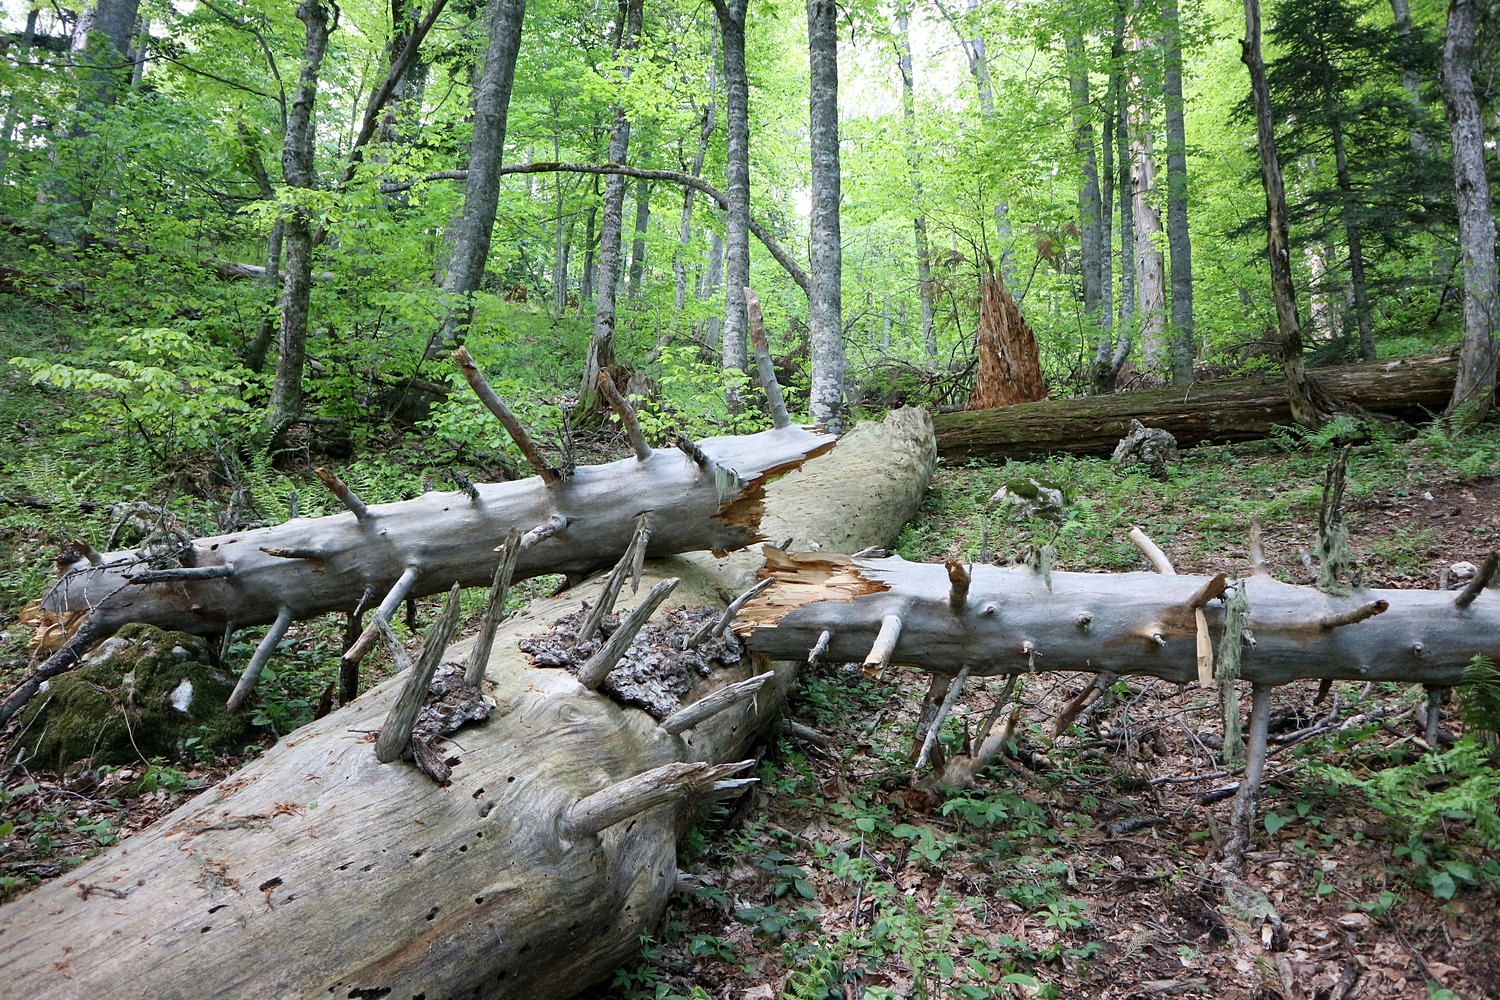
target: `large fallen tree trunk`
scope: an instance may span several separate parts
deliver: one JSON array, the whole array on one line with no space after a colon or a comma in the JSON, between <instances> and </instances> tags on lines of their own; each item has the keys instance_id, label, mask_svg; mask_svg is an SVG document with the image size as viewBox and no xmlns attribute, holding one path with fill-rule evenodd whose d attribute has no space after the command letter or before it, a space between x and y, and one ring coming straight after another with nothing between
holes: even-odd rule
<instances>
[{"instance_id":1,"label":"large fallen tree trunk","mask_svg":"<svg viewBox=\"0 0 1500 1000\"><path fill-rule=\"evenodd\" d=\"M1223 574L1213 577L1143 573L1097 574L983 566L917 564L897 558L867 559L825 554L794 554L768 550L764 574L776 582L745 605L734 626L753 653L780 658L804 656L816 645L824 658L881 668L895 662L937 673L987 676L1061 670L1151 676L1182 683L1200 679L1199 610L1215 649L1223 638L1226 592L1231 584ZM1462 592L1355 589L1342 597L1255 574L1235 582L1249 602L1238 677L1251 683L1278 685L1301 679L1391 681L1446 687L1460 683L1465 666L1477 655L1500 659L1500 594L1479 594L1483 585Z\"/></svg>"},{"instance_id":2,"label":"large fallen tree trunk","mask_svg":"<svg viewBox=\"0 0 1500 1000\"><path fill-rule=\"evenodd\" d=\"M490 389L466 352L458 351L459 364L475 390L511 433L538 474L528 479L424 495L411 501L367 506L330 471L317 471L349 512L152 548L100 554L89 551L48 590L37 611L44 648L58 648L53 657L0 702L0 724L10 717L46 678L71 667L88 647L133 622L207 636L270 623L233 704L241 704L290 622L340 610L356 617L373 608L377 620L387 620L404 599L489 583L498 563L497 548L512 531L523 532L515 579L559 572L577 579L616 560L643 519L649 531L648 558L695 550L729 551L762 539L759 522L766 482L832 446L833 437L795 426L654 450L645 443L623 398L614 398L631 432L636 458L562 472L549 467L525 431ZM346 657L355 664L376 638L373 621ZM346 676L344 699L353 697L353 682Z\"/></svg>"},{"instance_id":3,"label":"large fallen tree trunk","mask_svg":"<svg viewBox=\"0 0 1500 1000\"><path fill-rule=\"evenodd\" d=\"M675 835L697 800L725 772L709 766L741 759L777 710L797 664L742 663L700 680L683 704L728 706L700 721L675 711L662 720L604 697L562 670L534 669L516 644L519 637L549 635L557 617L597 598L606 581L593 580L504 624L487 661L487 691L499 706L487 723L457 733L460 761L448 787L439 787L407 763L379 764L368 736L396 700L400 676L289 737L241 772L95 860L0 909L0 979L7 994L42 997L559 997L577 994L636 951L640 934L655 926L675 882ZM929 421L920 411L902 411L856 429L833 450L766 488L760 532L802 548L856 549L889 542L921 501L934 458ZM742 552L720 560L694 555L646 565L642 582L679 578L674 601L715 605L753 578L762 561L758 553ZM770 671L753 699L707 698L732 684ZM622 517L639 511L621 502Z\"/></svg>"},{"instance_id":4,"label":"large fallen tree trunk","mask_svg":"<svg viewBox=\"0 0 1500 1000\"><path fill-rule=\"evenodd\" d=\"M1192 386L1020 404L1006 407L939 414L934 417L939 450L945 458L1022 459L1054 453L1109 455L1128 431L1131 419L1172 432L1180 446L1264 438L1274 426L1295 424L1280 375L1206 381ZM1442 408L1452 393L1457 361L1450 355L1319 369L1313 374L1330 395L1371 412L1421 420Z\"/></svg>"}]
</instances>

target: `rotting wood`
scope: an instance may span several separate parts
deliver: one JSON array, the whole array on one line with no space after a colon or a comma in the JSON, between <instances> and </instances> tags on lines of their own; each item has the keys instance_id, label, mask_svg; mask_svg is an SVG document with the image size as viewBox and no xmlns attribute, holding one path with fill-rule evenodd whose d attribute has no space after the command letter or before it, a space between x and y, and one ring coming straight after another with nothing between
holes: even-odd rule
<instances>
[{"instance_id":1,"label":"rotting wood","mask_svg":"<svg viewBox=\"0 0 1500 1000\"><path fill-rule=\"evenodd\" d=\"M74 627L86 610L95 642L136 621L201 635L219 635L231 619L241 628L273 622L285 607L293 622L352 608L366 588L388 596L378 613L387 620L403 598L445 592L455 581L469 587L489 584L499 560L494 550L513 528L526 532L514 574L517 580L553 572L580 578L614 561L634 535L638 515L649 512L655 525L646 557L703 549L730 551L760 539L759 522L766 482L833 446L833 437L795 426L753 434L686 442L687 452L658 448L648 457L579 468L553 487L536 478L425 495L409 501L360 506L364 514L294 519L282 525L192 540L178 558L185 567L233 566L233 574L134 585L127 577L154 569L137 550L109 552L55 580L40 602L41 628ZM11 717L44 679L75 666L86 647L69 643L0 701L0 723ZM351 669L378 638L371 625L344 656Z\"/></svg>"},{"instance_id":2,"label":"rotting wood","mask_svg":"<svg viewBox=\"0 0 1500 1000\"><path fill-rule=\"evenodd\" d=\"M1228 378L1195 383L1187 388L1168 388L1067 399L1049 399L999 408L936 414L934 420L940 453L947 459L980 458L995 462L1059 453L1108 456L1129 430L1131 419L1172 432L1180 447L1266 438L1274 427L1294 424L1283 379L1279 375ZM1451 355L1316 369L1319 385L1346 403L1369 412L1422 421L1443 408L1452 392L1457 364Z\"/></svg>"},{"instance_id":3,"label":"rotting wood","mask_svg":"<svg viewBox=\"0 0 1500 1000\"><path fill-rule=\"evenodd\" d=\"M776 715L807 647L791 662L747 663L706 681L687 702L755 673L776 671L760 692L672 739L652 716L585 690L568 671L534 669L516 644L597 595L601 578L503 621L486 669L485 689L498 705L487 723L462 730L462 760L443 789L409 767L379 765L364 734L378 728L402 681L388 681L292 735L236 774L105 853L0 909L0 979L14 995L66 1000L145 993L161 1000L215 996L454 996L547 998L577 995L638 952L640 934L657 926L676 877L675 839L690 812L679 799L567 844L559 823L581 799L673 761L740 762ZM918 411L898 411L883 422L856 427L834 451L765 488L762 530L799 546L852 551L891 541L924 494L934 454L927 417ZM712 604L752 583L762 560L757 550L717 559L695 554L646 565L643 582L680 576L676 601ZM80 895L83 883L123 887L123 900ZM701 799L745 787L716 782ZM461 663L470 645L462 641L444 656Z\"/></svg>"},{"instance_id":4,"label":"rotting wood","mask_svg":"<svg viewBox=\"0 0 1500 1000\"><path fill-rule=\"evenodd\" d=\"M1185 684L1199 678L1196 611L1201 609L1216 641L1223 634L1223 597L1194 610L1193 603L1216 585L1217 578L1151 573L1088 574L1053 570L1048 582L1030 569L974 565L967 610L956 616L949 605L950 583L945 566L912 563L896 558L859 560L822 553L794 554L765 547L766 574L778 582L743 608L734 628L754 653L778 657L799 656L826 631L831 636L825 656L836 661L902 664L952 675L969 663L976 677L1036 670L1153 676ZM1236 581L1249 600L1254 645L1242 645L1239 676L1246 681L1276 685L1304 679L1342 679L1450 686L1459 683L1465 666L1478 654L1500 659L1500 595L1486 592L1464 608L1456 608L1450 592L1362 589L1338 596L1256 575ZM1340 627L1325 627L1324 621L1348 618L1380 601L1389 609Z\"/></svg>"}]
</instances>

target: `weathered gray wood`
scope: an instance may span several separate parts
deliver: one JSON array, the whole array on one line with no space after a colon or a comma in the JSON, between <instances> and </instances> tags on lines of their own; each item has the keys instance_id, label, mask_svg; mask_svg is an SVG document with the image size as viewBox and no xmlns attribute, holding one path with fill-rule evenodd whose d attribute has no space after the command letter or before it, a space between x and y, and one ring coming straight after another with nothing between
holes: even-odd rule
<instances>
[{"instance_id":1,"label":"weathered gray wood","mask_svg":"<svg viewBox=\"0 0 1500 1000\"><path fill-rule=\"evenodd\" d=\"M567 671L533 669L516 644L595 596L603 580L592 580L500 624L484 687L498 705L489 722L453 734L461 760L444 789L407 764L379 765L368 739L397 697L398 677L292 735L234 776L90 862L0 909L0 992L20 997L76 998L329 997L564 997L586 989L637 951L640 934L656 926L675 882L677 829L687 815L679 798L585 837L567 837L561 823L580 800L665 764L742 761L778 710L799 663L747 663L705 681L688 703L752 674L776 671L757 696L711 717L676 738L665 735L654 718L587 690ZM832 452L765 488L762 531L802 547L855 550L891 541L922 499L934 454L929 420L918 411L901 411L883 423L858 427ZM720 559L698 554L646 566L645 580L681 577L675 600L708 604L751 583L762 563L758 552L742 552ZM469 646L460 642L444 658L462 661ZM85 883L117 890L123 897L83 890Z\"/></svg>"},{"instance_id":2,"label":"weathered gray wood","mask_svg":"<svg viewBox=\"0 0 1500 1000\"><path fill-rule=\"evenodd\" d=\"M1197 604L1221 584L1217 577L1149 573L1087 574L1053 570L1048 578L1028 568L971 567L972 584L964 610L955 615L950 603L951 584L945 567L890 559L854 559L822 553L799 555L766 548L767 572L779 582L745 607L733 628L758 655L798 658L825 633L832 635L825 656L835 661L904 664L952 675L967 663L976 677L1037 669L1154 676L1185 684L1198 679ZM1500 595L1488 590L1461 608L1450 592L1373 589L1338 596L1256 575L1239 580L1250 605L1247 627L1255 640L1242 649L1240 678L1255 683L1277 685L1303 679L1386 681L1452 686L1475 655L1500 657ZM1220 641L1225 611L1221 597L1201 604L1215 645ZM892 642L893 620L901 627Z\"/></svg>"}]
</instances>

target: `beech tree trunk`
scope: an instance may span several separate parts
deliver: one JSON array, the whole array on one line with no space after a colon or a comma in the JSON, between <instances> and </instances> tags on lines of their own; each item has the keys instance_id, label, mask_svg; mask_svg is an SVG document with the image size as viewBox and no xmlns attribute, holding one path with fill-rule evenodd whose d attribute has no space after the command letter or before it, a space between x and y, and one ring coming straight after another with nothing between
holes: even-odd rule
<instances>
[{"instance_id":1,"label":"beech tree trunk","mask_svg":"<svg viewBox=\"0 0 1500 1000\"><path fill-rule=\"evenodd\" d=\"M1117 328L1112 337L1101 336L1096 352L1094 371L1094 391L1101 395L1114 391L1119 373L1130 356L1135 335L1135 242L1131 190L1128 99L1123 61L1124 53L1125 16L1122 10L1116 13L1111 51L1114 63L1111 70L1109 90L1113 111L1113 148L1116 167L1110 177L1117 196L1120 240L1120 287ZM1111 203L1106 209L1112 213L1116 209ZM1112 253L1112 247L1106 247L1107 255Z\"/></svg>"},{"instance_id":2,"label":"beech tree trunk","mask_svg":"<svg viewBox=\"0 0 1500 1000\"><path fill-rule=\"evenodd\" d=\"M406 677L397 677L284 741L243 770L110 851L0 909L0 975L15 995L64 999L138 995L169 1000L216 996L569 997L587 989L639 949L639 936L657 925L677 876L675 841L705 791L705 768L746 757L776 713L800 663L750 660L698 682L682 704L699 705L734 681L769 672L758 692L676 735L641 709L621 706L562 670L533 668L516 640L548 631L558 617L599 598L600 580L533 606L501 628L486 662L483 690L498 706L487 722L460 730L451 786L440 788L407 763L380 764L363 734L380 727ZM933 462L930 426L919 410L855 428L832 453L766 487L763 530L800 548L850 549L890 543L921 500ZM742 590L762 564L758 553L743 553L721 561L698 555L647 565L641 582L679 578L674 603L720 605L720 593ZM447 649L446 658L462 660L472 649L467 641Z\"/></svg>"},{"instance_id":3,"label":"beech tree trunk","mask_svg":"<svg viewBox=\"0 0 1500 1000\"><path fill-rule=\"evenodd\" d=\"M1065 41L1074 132L1074 152L1079 162L1080 180L1078 199L1081 240L1081 274L1086 325L1098 324L1101 299L1101 275L1100 259L1105 250L1102 245L1102 211L1090 102L1088 67L1084 46L1081 20L1072 18Z\"/></svg>"},{"instance_id":4,"label":"beech tree trunk","mask_svg":"<svg viewBox=\"0 0 1500 1000\"><path fill-rule=\"evenodd\" d=\"M839 12L835 0L807 0L810 73L810 100L811 194L809 319L811 366L809 413L813 422L838 434L842 422L845 364L841 294L842 266L840 223L840 196L841 180L839 159L837 30Z\"/></svg>"},{"instance_id":5,"label":"beech tree trunk","mask_svg":"<svg viewBox=\"0 0 1500 1000\"><path fill-rule=\"evenodd\" d=\"M924 200L921 172L920 147L916 134L914 84L914 70L909 31L910 9L904 6L897 11L898 64L902 77L903 118L908 132L908 161L911 172L914 201L917 210L913 218L922 340L927 361L931 366L937 363L937 350L932 299L930 252L927 221L923 208Z\"/></svg>"},{"instance_id":6,"label":"beech tree trunk","mask_svg":"<svg viewBox=\"0 0 1500 1000\"><path fill-rule=\"evenodd\" d=\"M1165 262L1158 238L1162 232L1160 213L1155 204L1156 168L1153 146L1150 101L1140 77L1132 75L1127 91L1128 97L1131 162L1131 190L1134 244L1133 248L1136 292L1136 313L1142 348L1142 368L1154 374L1170 372L1172 360L1166 321ZM1139 59L1145 48L1144 41L1133 32L1127 46Z\"/></svg>"},{"instance_id":7,"label":"beech tree trunk","mask_svg":"<svg viewBox=\"0 0 1500 1000\"><path fill-rule=\"evenodd\" d=\"M970 35L960 31L960 40L963 45L969 70L974 82L983 120L988 123L994 120L995 112L992 83L989 71L986 42L982 34L975 32ZM1014 267L1014 257L1011 245L1012 233L1006 201L1002 198L994 203L993 212L996 228L1000 275L1007 289L1019 290ZM967 9L972 12L978 9L979 0L967 0Z\"/></svg>"},{"instance_id":8,"label":"beech tree trunk","mask_svg":"<svg viewBox=\"0 0 1500 1000\"><path fill-rule=\"evenodd\" d=\"M1499 280L1495 252L1496 228L1484 158L1484 135L1472 75L1476 30L1475 0L1450 0L1441 78L1445 105L1450 128L1464 283L1464 337L1457 380L1446 412L1470 424L1481 421L1494 403L1497 367L1500 354Z\"/></svg>"},{"instance_id":9,"label":"beech tree trunk","mask_svg":"<svg viewBox=\"0 0 1500 1000\"><path fill-rule=\"evenodd\" d=\"M685 256L692 237L692 217L695 189L689 186L683 191L683 206L679 227L679 246L673 261L673 268L676 285L674 302L677 310L681 313L687 306L688 283ZM692 164L690 177L701 178L707 150L716 124L717 57L718 44L715 36L712 55L709 64L709 100L702 112L698 144Z\"/></svg>"},{"instance_id":10,"label":"beech tree trunk","mask_svg":"<svg viewBox=\"0 0 1500 1000\"><path fill-rule=\"evenodd\" d=\"M1296 424L1281 377L1253 377L1196 382L1189 391L1173 388L1021 404L998 409L944 413L934 416L940 451L948 459L983 458L995 462L1056 453L1109 455L1128 430L1131 418L1173 433L1183 448L1203 442L1226 442L1264 438L1274 426ZM1367 410L1415 420L1426 419L1439 410L1451 395L1457 363L1451 355L1319 369L1318 378L1338 397Z\"/></svg>"},{"instance_id":11,"label":"beech tree trunk","mask_svg":"<svg viewBox=\"0 0 1500 1000\"><path fill-rule=\"evenodd\" d=\"M745 369L747 362L747 323L743 290L749 286L749 237L750 219L748 81L745 59L745 27L748 0L712 0L721 31L726 100L726 167L725 272L726 304L722 333L722 364L725 370Z\"/></svg>"},{"instance_id":12,"label":"beech tree trunk","mask_svg":"<svg viewBox=\"0 0 1500 1000\"><path fill-rule=\"evenodd\" d=\"M1171 302L1171 360L1173 384L1186 385L1193 380L1195 341L1193 309L1192 257L1188 217L1188 195L1180 23L1177 0L1166 0L1162 13L1164 28L1162 44L1164 52L1164 110L1167 150L1167 232L1170 266Z\"/></svg>"},{"instance_id":13,"label":"beech tree trunk","mask_svg":"<svg viewBox=\"0 0 1500 1000\"><path fill-rule=\"evenodd\" d=\"M508 112L525 13L525 0L490 0L488 13L489 33L482 72L475 90L475 105L463 209L450 228L449 241L453 249L441 289L447 301L445 317L428 353L430 358L441 357L463 342L473 311L472 296L480 287L489 253L498 201L500 170L505 140Z\"/></svg>"},{"instance_id":14,"label":"beech tree trunk","mask_svg":"<svg viewBox=\"0 0 1500 1000\"><path fill-rule=\"evenodd\" d=\"M1410 105L1413 122L1419 126L1426 119L1426 110L1423 98L1421 76L1413 63L1411 47L1414 43L1409 0L1390 0L1394 23L1402 51L1399 58L1402 68L1402 83ZM1410 136L1411 147L1420 159L1427 157L1431 152L1428 137L1421 127L1413 127Z\"/></svg>"},{"instance_id":15,"label":"beech tree trunk","mask_svg":"<svg viewBox=\"0 0 1500 1000\"><path fill-rule=\"evenodd\" d=\"M634 196L635 204L635 224L629 271L629 296L633 298L639 297L641 293L646 263L646 237L649 229L650 211L650 183L644 179L638 179L635 184Z\"/></svg>"},{"instance_id":16,"label":"beech tree trunk","mask_svg":"<svg viewBox=\"0 0 1500 1000\"><path fill-rule=\"evenodd\" d=\"M1332 412L1331 403L1307 371L1303 358L1302 335L1290 265L1286 201L1281 169L1276 149L1272 105L1261 52L1259 0L1244 0L1246 35L1242 43L1242 60L1249 70L1256 120L1258 153L1266 201L1266 220L1269 268L1277 318L1281 355L1290 410L1296 423L1310 427L1320 427Z\"/></svg>"},{"instance_id":17,"label":"beech tree trunk","mask_svg":"<svg viewBox=\"0 0 1500 1000\"><path fill-rule=\"evenodd\" d=\"M307 206L297 203L282 222L284 274L280 303L280 321L277 362L266 419L274 440L279 440L293 421L301 417L303 402L302 384L313 274L313 225ZM306 0L297 7L297 16L305 23L305 46L299 79L286 125L282 156L283 180L288 187L307 193L318 186L314 166L316 134L315 111L321 65L330 32L338 25L336 12L331 22L322 0Z\"/></svg>"}]
</instances>

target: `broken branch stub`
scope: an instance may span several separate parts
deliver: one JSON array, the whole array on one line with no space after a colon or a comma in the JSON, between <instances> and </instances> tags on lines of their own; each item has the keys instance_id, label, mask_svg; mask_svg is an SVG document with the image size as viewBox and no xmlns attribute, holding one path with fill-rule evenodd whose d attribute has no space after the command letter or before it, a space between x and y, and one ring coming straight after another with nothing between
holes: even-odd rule
<instances>
[{"instance_id":1,"label":"broken branch stub","mask_svg":"<svg viewBox=\"0 0 1500 1000\"><path fill-rule=\"evenodd\" d=\"M608 373L600 372L596 381L597 389L605 398L618 417L638 460L644 461L650 458L652 450L647 442L634 409L621 393Z\"/></svg>"},{"instance_id":2,"label":"broken branch stub","mask_svg":"<svg viewBox=\"0 0 1500 1000\"><path fill-rule=\"evenodd\" d=\"M398 760L406 750L418 715L427 697L428 689L446 648L458 626L460 611L459 593L461 588L456 582L451 589L443 612L437 623L430 628L415 665L410 668L403 688L380 730L375 749L377 759L383 764ZM406 661L399 642L385 620L377 619L377 624L399 667Z\"/></svg>"},{"instance_id":3,"label":"broken branch stub","mask_svg":"<svg viewBox=\"0 0 1500 1000\"><path fill-rule=\"evenodd\" d=\"M485 612L480 632L469 658L465 671L465 682L471 686L477 686L483 678L498 626L505 613L504 607L520 550L520 534L513 529L502 547L501 558L488 594Z\"/></svg>"},{"instance_id":4,"label":"broken branch stub","mask_svg":"<svg viewBox=\"0 0 1500 1000\"><path fill-rule=\"evenodd\" d=\"M655 611L667 598L680 582L679 578L669 578L656 584L641 603L634 608L619 624L606 642L579 668L578 679L585 687L596 689L602 684L627 650L631 642Z\"/></svg>"},{"instance_id":5,"label":"broken branch stub","mask_svg":"<svg viewBox=\"0 0 1500 1000\"><path fill-rule=\"evenodd\" d=\"M769 671L724 687L695 702L682 706L660 723L661 729L669 735L677 735L744 700L755 696L763 686L775 676L774 671Z\"/></svg>"},{"instance_id":6,"label":"broken branch stub","mask_svg":"<svg viewBox=\"0 0 1500 1000\"><path fill-rule=\"evenodd\" d=\"M534 473L550 486L561 482L563 478L560 472L546 461L525 427L504 402L492 389L465 347L460 347L452 354L470 387L486 408L497 418L519 449Z\"/></svg>"},{"instance_id":7,"label":"broken branch stub","mask_svg":"<svg viewBox=\"0 0 1500 1000\"><path fill-rule=\"evenodd\" d=\"M748 324L757 370L758 380L767 397L768 406L774 427L781 428L789 426L791 421L773 364L765 331L761 308L758 298L749 286L743 289L746 303Z\"/></svg>"},{"instance_id":8,"label":"broken branch stub","mask_svg":"<svg viewBox=\"0 0 1500 1000\"><path fill-rule=\"evenodd\" d=\"M613 825L652 808L681 801L697 793L712 789L716 782L754 765L754 759L713 765L705 762L672 762L624 780L581 799L567 811L561 823L565 834L574 837L596 835Z\"/></svg>"},{"instance_id":9,"label":"broken branch stub","mask_svg":"<svg viewBox=\"0 0 1500 1000\"><path fill-rule=\"evenodd\" d=\"M630 544L607 578L605 584L579 629L575 644L580 645L592 639L613 609L627 577L638 570L638 561L650 539L650 530L643 516Z\"/></svg>"},{"instance_id":10,"label":"broken branch stub","mask_svg":"<svg viewBox=\"0 0 1500 1000\"><path fill-rule=\"evenodd\" d=\"M258 645L249 663L240 677L227 702L228 711L237 711L244 705L279 642L284 636L291 622L291 614L289 609L283 608Z\"/></svg>"}]
</instances>

